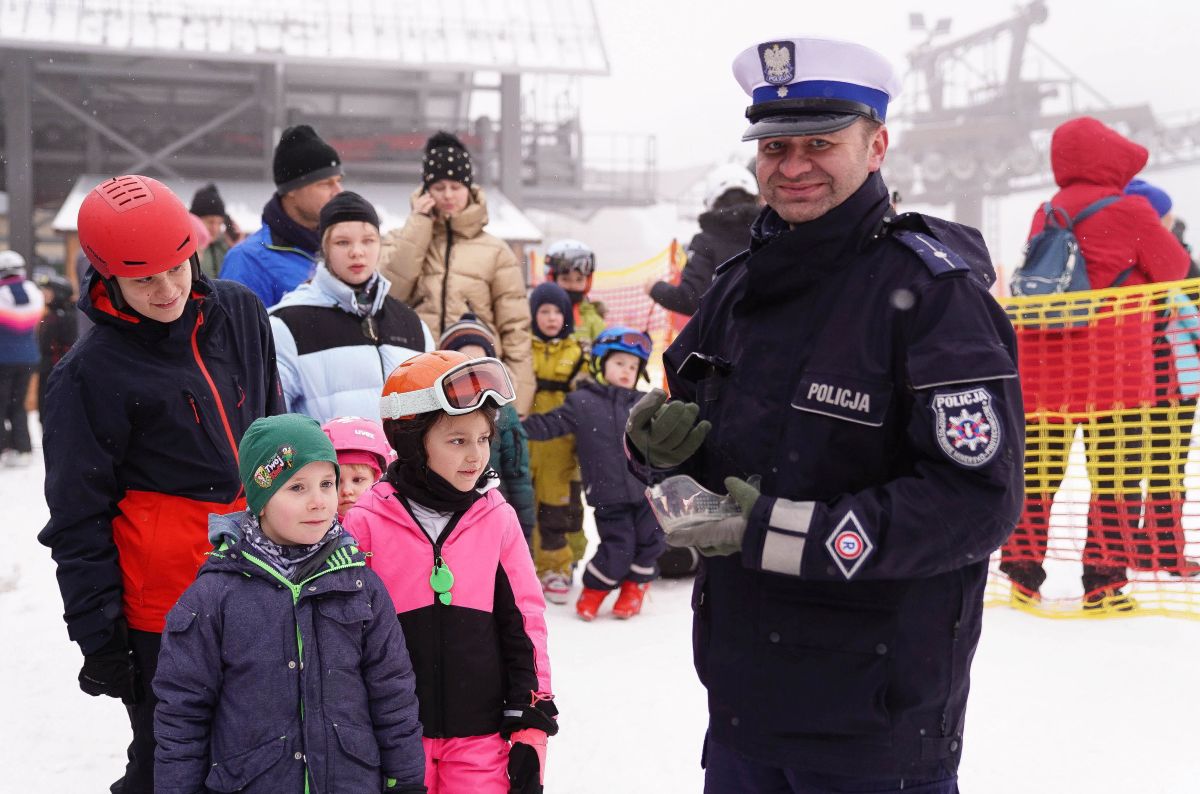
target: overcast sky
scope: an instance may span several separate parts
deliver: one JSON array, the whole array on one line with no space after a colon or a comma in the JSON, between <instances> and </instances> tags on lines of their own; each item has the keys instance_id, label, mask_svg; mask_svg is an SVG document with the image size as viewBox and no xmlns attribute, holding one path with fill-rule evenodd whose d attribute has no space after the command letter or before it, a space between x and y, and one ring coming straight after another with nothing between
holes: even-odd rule
<instances>
[{"instance_id":1,"label":"overcast sky","mask_svg":"<svg viewBox=\"0 0 1200 794\"><path fill-rule=\"evenodd\" d=\"M824 4L786 0L775 3L699 2L692 0L595 0L612 74L583 80L581 110L585 130L654 133L661 170L720 161L754 152L750 144L739 144L747 98L732 77L730 64L737 52L759 41L792 35L817 34L857 41L881 51L902 74L907 69L906 53L921 41L921 34L909 31L908 12L922 12L929 23L946 15L952 19L951 39L1012 16L1013 3L886 2L882 0L845 0ZM1032 28L1030 37L1116 106L1149 102L1157 115L1200 110L1200 6L1165 0L1130 2L1083 2L1079 0L1048 0L1048 21ZM1010 261L1017 256L1038 197L1018 195L1000 202L998 257ZM1194 217L1196 232L1200 236L1200 169L1157 172L1152 179L1171 192L1182 215ZM1062 75L1042 61L1048 74Z\"/></svg>"}]
</instances>

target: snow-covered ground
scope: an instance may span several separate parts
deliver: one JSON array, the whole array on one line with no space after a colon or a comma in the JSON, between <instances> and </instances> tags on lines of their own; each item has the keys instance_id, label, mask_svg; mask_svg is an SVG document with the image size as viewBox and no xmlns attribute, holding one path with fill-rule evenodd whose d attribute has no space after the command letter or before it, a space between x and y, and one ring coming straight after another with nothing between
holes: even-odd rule
<instances>
[{"instance_id":1,"label":"snow-covered ground","mask_svg":"<svg viewBox=\"0 0 1200 794\"><path fill-rule=\"evenodd\" d=\"M1023 792L1146 794L1200 792L1200 624L1163 618L1093 621L1042 620L1005 609L989 609L975 667L961 782L967 794ZM689 582L660 582L653 587L644 615L627 623L604 618L588 625L574 618L572 606L549 608L551 656L563 730L550 744L547 790L554 794L618 792L700 792L699 750L706 719L704 696L690 665ZM0 496L8 545L0 563L0 624L4 647L0 654L0 792L100 792L120 775L129 731L122 707L113 700L85 696L76 686L79 652L66 636L52 560L34 537L47 518L40 460L30 469L0 469Z\"/></svg>"}]
</instances>

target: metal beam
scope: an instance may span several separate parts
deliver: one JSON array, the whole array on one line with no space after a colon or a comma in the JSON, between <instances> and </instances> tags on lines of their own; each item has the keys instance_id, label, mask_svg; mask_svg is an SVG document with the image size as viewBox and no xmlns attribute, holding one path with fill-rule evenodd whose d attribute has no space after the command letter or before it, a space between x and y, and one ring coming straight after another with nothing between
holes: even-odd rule
<instances>
[{"instance_id":1,"label":"metal beam","mask_svg":"<svg viewBox=\"0 0 1200 794\"><path fill-rule=\"evenodd\" d=\"M522 121L520 115L520 106L521 92L519 75L502 74L501 78L500 93L500 129L499 133L500 185L502 192L519 207L523 206L522 195Z\"/></svg>"},{"instance_id":2,"label":"metal beam","mask_svg":"<svg viewBox=\"0 0 1200 794\"><path fill-rule=\"evenodd\" d=\"M9 202L8 217L8 247L20 253L32 267L35 245L33 214L33 194L32 95L30 89L32 82L32 58L29 54L10 50L3 53L3 95L5 122L5 177Z\"/></svg>"},{"instance_id":3,"label":"metal beam","mask_svg":"<svg viewBox=\"0 0 1200 794\"><path fill-rule=\"evenodd\" d=\"M220 86L237 85L253 85L256 81L253 76L240 71L195 69L196 64L203 64L203 61L189 62L186 69L166 68L162 61L143 62L136 65L103 65L94 61L75 62L69 61L57 61L36 64L37 75L76 76L85 76L117 81L134 81L143 82L148 79L174 84L183 83L197 83Z\"/></svg>"},{"instance_id":4,"label":"metal beam","mask_svg":"<svg viewBox=\"0 0 1200 794\"><path fill-rule=\"evenodd\" d=\"M130 142L123 136L94 117L78 108L73 104L52 91L41 85L35 85L34 89L38 95L46 99L70 115L84 123L88 127L96 130L140 159L153 161L154 157L144 150ZM158 163L158 168L166 175L176 179L181 178L180 174L166 164Z\"/></svg>"},{"instance_id":5,"label":"metal beam","mask_svg":"<svg viewBox=\"0 0 1200 794\"><path fill-rule=\"evenodd\" d=\"M141 173L143 168L152 165L164 166L164 158L194 141L250 108L256 105L258 100L256 96L251 95L232 107L192 130L187 134L133 165L128 171L135 173Z\"/></svg>"}]
</instances>

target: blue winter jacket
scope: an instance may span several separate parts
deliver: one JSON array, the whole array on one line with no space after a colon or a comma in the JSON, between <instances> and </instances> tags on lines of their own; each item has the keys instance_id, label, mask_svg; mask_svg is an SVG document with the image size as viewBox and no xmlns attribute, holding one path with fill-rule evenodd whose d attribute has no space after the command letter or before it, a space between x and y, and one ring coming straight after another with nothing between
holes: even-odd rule
<instances>
[{"instance_id":1,"label":"blue winter jacket","mask_svg":"<svg viewBox=\"0 0 1200 794\"><path fill-rule=\"evenodd\" d=\"M521 422L530 440L540 441L574 433L576 438L576 450L587 500L591 506L644 502L645 486L628 470L623 443L625 428L631 408L644 395L638 391L584 380L574 391L567 394L562 406L544 414L532 414Z\"/></svg>"},{"instance_id":2,"label":"blue winter jacket","mask_svg":"<svg viewBox=\"0 0 1200 794\"><path fill-rule=\"evenodd\" d=\"M270 227L264 224L260 229L229 250L222 265L221 278L238 282L250 288L262 301L267 308L274 306L288 292L307 280L313 275L316 265L316 255L272 238Z\"/></svg>"},{"instance_id":3,"label":"blue winter jacket","mask_svg":"<svg viewBox=\"0 0 1200 794\"><path fill-rule=\"evenodd\" d=\"M391 599L378 576L365 567L365 557L348 535L343 535L318 570L294 584L255 554L252 546L240 539L245 512L210 518L210 536L218 546L167 617L155 681L156 793L185 794L208 791L282 794L391 791L424 792L424 757L412 666Z\"/></svg>"}]
</instances>

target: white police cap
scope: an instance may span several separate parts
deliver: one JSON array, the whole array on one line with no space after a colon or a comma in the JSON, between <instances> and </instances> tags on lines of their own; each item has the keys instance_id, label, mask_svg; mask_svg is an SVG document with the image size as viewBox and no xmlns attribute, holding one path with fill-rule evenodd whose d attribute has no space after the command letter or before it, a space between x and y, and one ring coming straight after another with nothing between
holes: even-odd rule
<instances>
[{"instance_id":1,"label":"white police cap","mask_svg":"<svg viewBox=\"0 0 1200 794\"><path fill-rule=\"evenodd\" d=\"M855 43L817 37L796 37L763 42L747 48L736 57L733 63L734 76L753 102L745 112L752 124L743 135L742 141L771 137L826 134L846 128L861 117L884 123L888 104L900 92L900 83L889 62L879 52Z\"/></svg>"}]
</instances>

